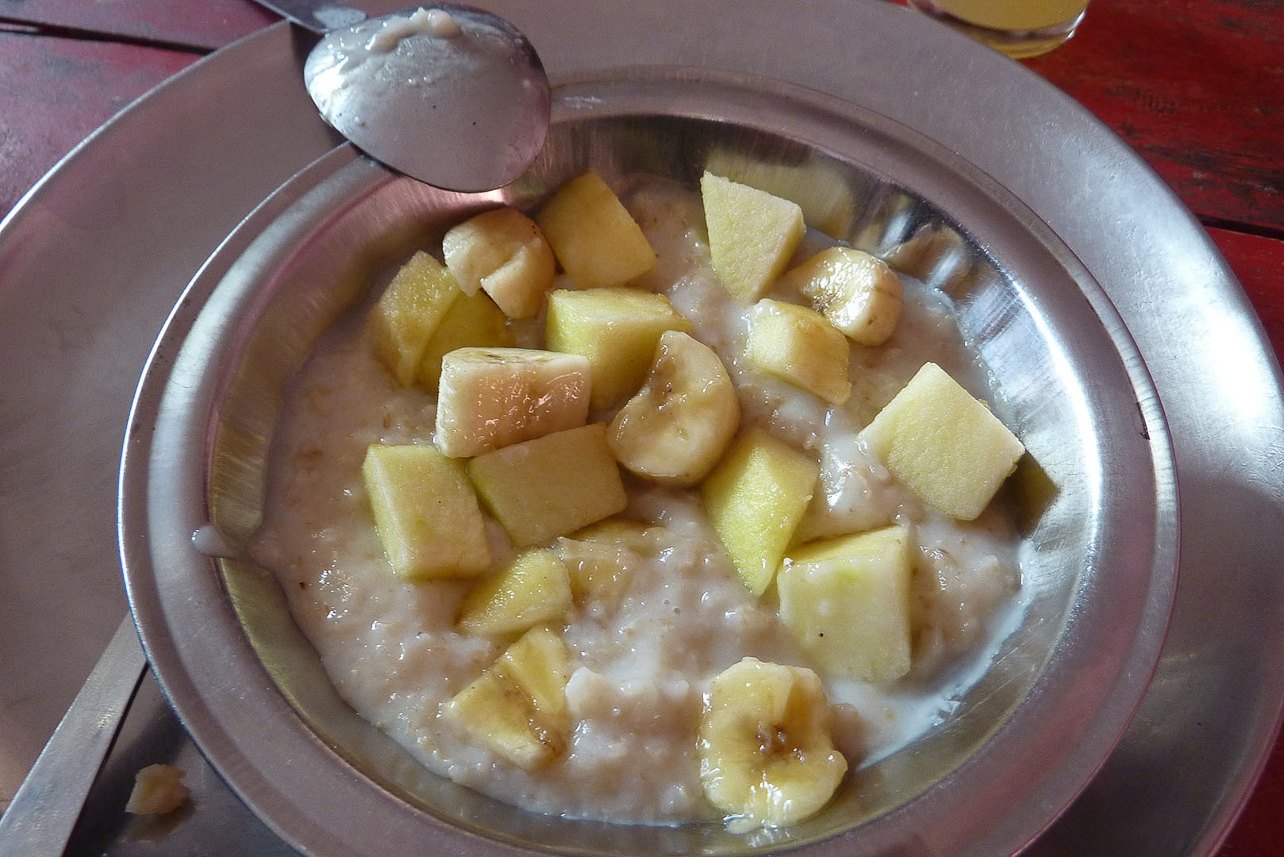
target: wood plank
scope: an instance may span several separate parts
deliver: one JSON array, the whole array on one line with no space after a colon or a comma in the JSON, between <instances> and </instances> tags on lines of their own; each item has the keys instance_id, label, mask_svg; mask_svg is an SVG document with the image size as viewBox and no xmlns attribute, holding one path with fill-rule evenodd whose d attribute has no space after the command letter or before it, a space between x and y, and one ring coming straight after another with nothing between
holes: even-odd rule
<instances>
[{"instance_id":1,"label":"wood plank","mask_svg":"<svg viewBox=\"0 0 1284 857\"><path fill-rule=\"evenodd\" d=\"M0 216L8 212L17 200L70 149L130 102L199 58L194 54L127 45L23 35L0 32L0 115L5 119L0 125Z\"/></svg>"},{"instance_id":2,"label":"wood plank","mask_svg":"<svg viewBox=\"0 0 1284 857\"><path fill-rule=\"evenodd\" d=\"M216 49L279 20L278 16L247 0L172 0L165 2L149 0L0 0L0 20L80 31L172 46L187 46L204 50Z\"/></svg>"},{"instance_id":3,"label":"wood plank","mask_svg":"<svg viewBox=\"0 0 1284 857\"><path fill-rule=\"evenodd\" d=\"M1161 4L1146 0L1095 0L1074 39L1055 52L1025 62L1029 67L1074 97L1136 148L1198 215L1210 221L1249 224L1259 230L1284 236L1284 0L1173 0Z\"/></svg>"}]
</instances>

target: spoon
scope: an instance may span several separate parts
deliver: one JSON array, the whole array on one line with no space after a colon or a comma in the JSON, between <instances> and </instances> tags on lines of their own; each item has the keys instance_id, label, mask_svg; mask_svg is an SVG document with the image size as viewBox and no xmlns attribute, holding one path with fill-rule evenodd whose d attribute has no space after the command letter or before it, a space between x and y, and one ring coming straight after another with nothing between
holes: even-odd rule
<instances>
[{"instance_id":1,"label":"spoon","mask_svg":"<svg viewBox=\"0 0 1284 857\"><path fill-rule=\"evenodd\" d=\"M548 81L540 59L526 37L506 20L485 11L449 3L430 3L412 10L367 18L362 11L323 0L260 0L261 4L322 36L305 61L303 80L325 121L367 154L394 169L441 189L466 192L488 191L507 185L526 170L542 147L549 120Z\"/></svg>"},{"instance_id":2,"label":"spoon","mask_svg":"<svg viewBox=\"0 0 1284 857\"><path fill-rule=\"evenodd\" d=\"M148 665L131 616L125 618L0 819L0 854L28 857L62 857L94 781L109 753Z\"/></svg>"}]
</instances>

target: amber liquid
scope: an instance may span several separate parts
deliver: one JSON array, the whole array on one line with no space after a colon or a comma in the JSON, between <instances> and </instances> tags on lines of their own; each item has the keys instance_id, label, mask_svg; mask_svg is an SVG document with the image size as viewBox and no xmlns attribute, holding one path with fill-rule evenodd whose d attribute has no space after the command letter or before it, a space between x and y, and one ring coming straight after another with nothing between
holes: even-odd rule
<instances>
[{"instance_id":1,"label":"amber liquid","mask_svg":"<svg viewBox=\"0 0 1284 857\"><path fill-rule=\"evenodd\" d=\"M996 30L1013 31L1036 31L1067 24L1080 16L1086 10L1087 0L935 0L935 5L945 12L968 23Z\"/></svg>"}]
</instances>

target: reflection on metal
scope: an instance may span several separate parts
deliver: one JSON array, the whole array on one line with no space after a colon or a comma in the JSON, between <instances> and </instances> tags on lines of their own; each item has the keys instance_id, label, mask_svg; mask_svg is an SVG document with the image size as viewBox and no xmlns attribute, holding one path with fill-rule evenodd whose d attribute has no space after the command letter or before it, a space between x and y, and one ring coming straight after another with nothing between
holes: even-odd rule
<instances>
[{"instance_id":1,"label":"reflection on metal","mask_svg":"<svg viewBox=\"0 0 1284 857\"><path fill-rule=\"evenodd\" d=\"M546 148L528 175L502 191L484 195L450 194L395 176L341 147L290 181L229 238L198 275L162 337L139 390L133 421L150 429L131 438L122 470L123 552L132 601L159 678L198 744L247 802L296 843L338 852L399 855L412 847L499 854L511 845L629 853L745 853L754 844L716 827L622 828L550 818L513 809L431 775L339 700L311 648L292 622L271 574L243 560L214 560L193 548L190 534L209 522L236 543L251 535L261 514L263 467L283 386L328 326L356 310L396 263L459 218L502 201L527 208L589 164L614 183L637 171L668 176L691 187L711 165L795 196L818 222L952 295L962 329L1005 397L1001 407L1031 453L1011 489L1028 514L1023 521L1024 615L981 680L960 699L955 718L911 746L855 774L821 816L767 838L820 856L912 848L920 836L951 854L982 846L1013 852L1044 827L1090 778L1124 729L1159 652L1176 566L1176 498L1165 422L1143 366L1109 300L1052 232L985 176L875 113L812 102L800 91L724 75L637 71L563 87ZM1149 438L1114 415L1144 411ZM1017 759L1022 788L1009 788Z\"/></svg>"}]
</instances>

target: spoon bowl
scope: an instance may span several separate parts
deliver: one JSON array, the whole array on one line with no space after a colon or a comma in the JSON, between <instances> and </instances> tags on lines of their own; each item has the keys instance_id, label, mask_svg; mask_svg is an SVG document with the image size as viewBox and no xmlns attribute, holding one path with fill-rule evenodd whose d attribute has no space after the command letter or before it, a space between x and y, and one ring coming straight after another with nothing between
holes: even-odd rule
<instances>
[{"instance_id":1,"label":"spoon bowl","mask_svg":"<svg viewBox=\"0 0 1284 857\"><path fill-rule=\"evenodd\" d=\"M502 187L523 174L543 146L549 120L549 93L546 72L533 46L511 23L488 12L449 3L434 3L401 12L367 18L357 10L320 1L308 16L294 9L286 12L294 21L323 34L304 65L304 83L326 122L367 154L395 170L441 189L480 193Z\"/></svg>"}]
</instances>

